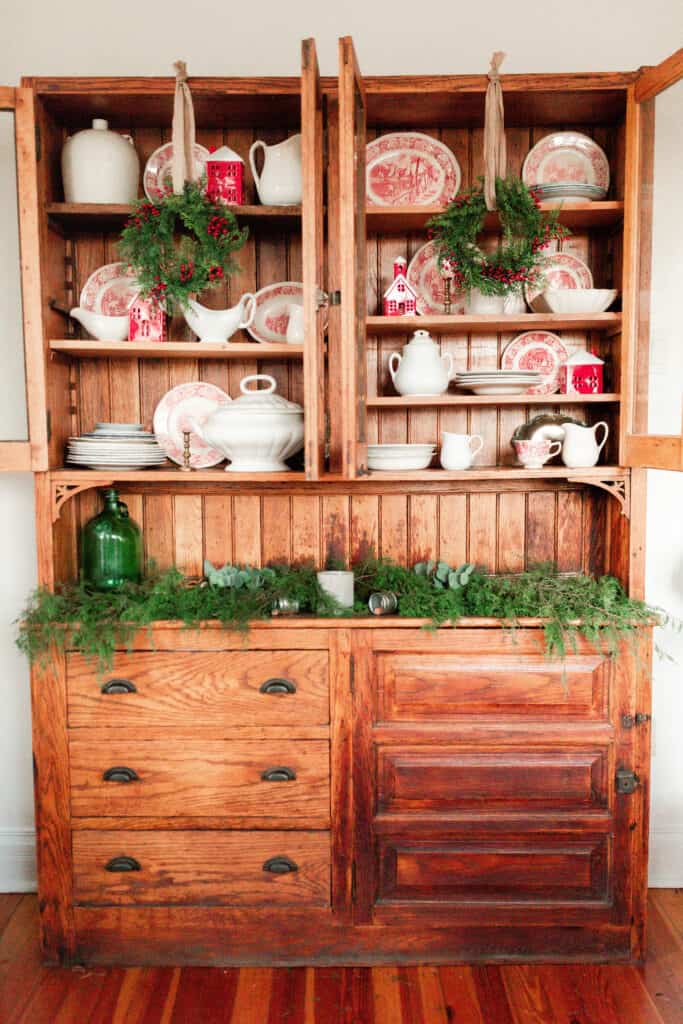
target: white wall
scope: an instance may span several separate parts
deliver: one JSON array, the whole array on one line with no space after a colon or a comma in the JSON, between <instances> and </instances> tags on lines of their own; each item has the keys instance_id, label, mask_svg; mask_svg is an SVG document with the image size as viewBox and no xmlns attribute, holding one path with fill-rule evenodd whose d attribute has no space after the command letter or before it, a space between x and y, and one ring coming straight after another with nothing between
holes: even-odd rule
<instances>
[{"instance_id":1,"label":"white wall","mask_svg":"<svg viewBox=\"0 0 683 1024\"><path fill-rule=\"evenodd\" d=\"M173 59L184 58L192 75L298 74L300 38L311 35L317 40L323 74L336 74L337 36L353 34L362 69L369 73L476 73L486 71L491 51L502 47L510 54L503 68L507 73L609 70L625 70L660 61L676 48L683 34L683 9L669 0L623 0L618 6L575 0L569 18L565 2L520 0L514 4L493 0L489 7L436 0L423 7L412 2L373 5L364 0L347 0L339 6L307 0L234 6L209 0L158 5L123 0L95 9L83 0L4 0L0 22L0 82L15 85L22 74L55 75L170 74ZM33 870L29 844L32 815L31 770L27 668L12 645L12 622L35 579L31 484L27 479L14 476L0 479L0 561L3 582L0 599L0 778L12 781L0 787L0 891L31 886ZM679 851L683 834L683 790L678 689L680 669L657 665L655 675L657 724L653 804L653 880L661 884L683 884L683 863ZM0 434L20 437L24 415L17 322L16 255L5 213L13 193L12 170L0 135L0 213L4 245L0 246L0 321L2 325L2 400L0 404ZM653 487L649 531L649 597L683 616L683 540L680 530L683 482L668 475ZM683 359L678 350L676 371L680 379ZM683 662L683 642L677 641L679 662Z\"/></svg>"}]
</instances>

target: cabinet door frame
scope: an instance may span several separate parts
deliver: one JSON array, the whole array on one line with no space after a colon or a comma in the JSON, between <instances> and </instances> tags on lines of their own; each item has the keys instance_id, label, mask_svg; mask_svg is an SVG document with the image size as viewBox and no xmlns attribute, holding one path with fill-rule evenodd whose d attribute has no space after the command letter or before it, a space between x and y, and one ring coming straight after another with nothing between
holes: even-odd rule
<instances>
[{"instance_id":1,"label":"cabinet door frame","mask_svg":"<svg viewBox=\"0 0 683 1024\"><path fill-rule=\"evenodd\" d=\"M48 469L46 403L46 385L44 367L39 213L37 171L36 135L33 91L29 88L0 87L0 110L14 114L22 301L28 435L27 440L17 441L0 440L0 471L35 471Z\"/></svg>"},{"instance_id":2,"label":"cabinet door frame","mask_svg":"<svg viewBox=\"0 0 683 1024\"><path fill-rule=\"evenodd\" d=\"M307 480L318 480L324 471L325 422L324 418L325 404L324 346L323 311L320 299L324 282L323 151L323 103L319 67L314 39L309 38L302 41L301 97L302 165L302 250L305 340L303 361L305 408L305 470Z\"/></svg>"},{"instance_id":3,"label":"cabinet door frame","mask_svg":"<svg viewBox=\"0 0 683 1024\"><path fill-rule=\"evenodd\" d=\"M624 282L623 308L626 331L626 345L623 357L621 453L621 464L636 469L660 469L683 471L683 422L680 435L660 435L647 433L648 401L649 299L641 299L643 279L649 282L651 259L651 212L653 177L654 101L659 94L683 79L683 48L658 65L643 69L629 90L627 103L626 206L624 230L624 253L627 270Z\"/></svg>"},{"instance_id":4,"label":"cabinet door frame","mask_svg":"<svg viewBox=\"0 0 683 1024\"><path fill-rule=\"evenodd\" d=\"M366 289L365 169L366 159L366 102L363 82L351 37L339 39L339 231L341 328L340 395L344 410L341 420L341 468L346 479L361 476L367 472L366 379L367 373L365 343Z\"/></svg>"}]
</instances>

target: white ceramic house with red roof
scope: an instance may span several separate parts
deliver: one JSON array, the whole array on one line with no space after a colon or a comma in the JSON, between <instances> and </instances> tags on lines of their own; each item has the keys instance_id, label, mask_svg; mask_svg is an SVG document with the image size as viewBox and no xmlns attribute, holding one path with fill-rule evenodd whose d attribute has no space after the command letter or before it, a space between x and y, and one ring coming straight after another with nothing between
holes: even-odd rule
<instances>
[{"instance_id":1,"label":"white ceramic house with red roof","mask_svg":"<svg viewBox=\"0 0 683 1024\"><path fill-rule=\"evenodd\" d=\"M408 282L406 277L407 261L402 257L397 257L394 261L393 267L394 273L394 279L384 293L383 298L383 315L388 316L405 316L416 315L417 307L417 295Z\"/></svg>"}]
</instances>

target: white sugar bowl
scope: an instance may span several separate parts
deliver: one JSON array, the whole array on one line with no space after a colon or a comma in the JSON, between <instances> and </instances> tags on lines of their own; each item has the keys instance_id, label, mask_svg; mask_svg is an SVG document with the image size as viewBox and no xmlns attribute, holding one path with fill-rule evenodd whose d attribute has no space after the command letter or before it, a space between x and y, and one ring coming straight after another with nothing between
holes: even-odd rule
<instances>
[{"instance_id":1,"label":"white sugar bowl","mask_svg":"<svg viewBox=\"0 0 683 1024\"><path fill-rule=\"evenodd\" d=\"M65 201L71 203L104 203L127 204L134 202L137 198L140 175L140 160L130 137L109 130L106 119L94 118L90 129L83 130L68 138L62 149L61 162Z\"/></svg>"},{"instance_id":2,"label":"white sugar bowl","mask_svg":"<svg viewBox=\"0 0 683 1024\"><path fill-rule=\"evenodd\" d=\"M241 396L215 411L201 424L191 420L190 426L207 444L221 452L230 462L225 471L242 473L263 472L281 472L290 470L284 460L299 452L304 446L304 419L302 407L275 394L277 382L271 375L255 374L243 378L240 383ZM261 390L251 390L247 384L264 380L269 386Z\"/></svg>"}]
</instances>

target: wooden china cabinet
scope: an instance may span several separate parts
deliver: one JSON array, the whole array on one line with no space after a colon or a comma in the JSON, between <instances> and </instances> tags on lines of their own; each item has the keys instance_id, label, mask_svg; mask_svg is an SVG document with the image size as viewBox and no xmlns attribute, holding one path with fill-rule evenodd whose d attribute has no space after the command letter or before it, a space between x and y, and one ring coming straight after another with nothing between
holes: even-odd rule
<instances>
[{"instance_id":1,"label":"wooden china cabinet","mask_svg":"<svg viewBox=\"0 0 683 1024\"><path fill-rule=\"evenodd\" d=\"M339 78L320 79L313 41L304 42L301 78L192 78L199 143L227 144L245 156L252 141L303 133L304 198L300 209L258 206L247 170L247 204L236 212L251 231L236 275L215 305L278 280L304 281L306 340L304 346L258 346L244 337L224 347L197 344L178 320L166 345L91 341L65 316L92 270L113 259L127 207L66 204L58 166L63 139L98 116L132 136L142 163L170 134L174 82L155 78L31 78L0 92L0 108L15 111L29 439L0 445L3 468L34 471L40 582L48 587L77 576L79 529L99 506L98 488L115 483L144 531L147 558L198 575L204 559L260 564L275 560L355 558L371 549L407 564L429 555L509 573L550 558L565 572L614 573L635 597L644 591L645 468L683 468L683 437L647 434L647 367L655 96L682 77L682 52L657 67L629 73L503 76L509 172L517 173L532 144L554 127L581 129L599 142L609 158L612 185L605 201L567 206L560 216L573 232L562 246L590 263L598 286L620 289L620 311L595 315L435 316L399 321L376 315L396 255L411 256L425 239L426 208L365 206L366 142L391 129L419 129L442 140L457 155L466 188L483 170L484 76L362 77L349 38L340 41ZM191 634L170 621L139 637L104 678L75 651L33 670L34 751L42 940L45 959L65 963L352 963L465 960L636 960L643 957L648 824L650 637L644 629L639 652L607 660L584 643L560 665L543 658L538 621L525 622L514 639L494 620L473 620L429 634L418 621L286 619L254 625L245 640L209 624ZM102 420L150 422L157 401L174 384L203 379L235 395L243 375L263 370L306 411L305 463L301 472L239 476L216 469L183 474L175 467L115 474L64 467L66 438ZM589 396L404 398L394 396L387 374L388 355L417 327L427 327L461 368L495 368L509 339L533 325L585 344L606 359L607 393ZM607 420L611 435L599 466L586 470L515 467L508 439L516 425L543 410L561 410L588 422ZM372 441L438 441L442 428L481 434L485 444L475 469L460 474L437 469L401 474L367 472L366 445Z\"/></svg>"}]
</instances>

